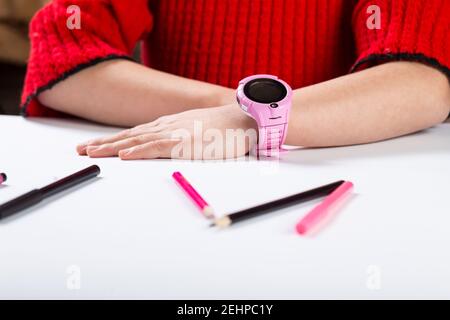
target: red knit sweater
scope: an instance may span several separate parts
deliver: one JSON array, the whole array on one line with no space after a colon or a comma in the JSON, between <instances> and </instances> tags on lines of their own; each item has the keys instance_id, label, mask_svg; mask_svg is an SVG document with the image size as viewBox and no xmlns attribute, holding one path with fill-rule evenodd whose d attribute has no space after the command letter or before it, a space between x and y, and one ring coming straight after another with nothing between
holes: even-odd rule
<instances>
[{"instance_id":1,"label":"red knit sweater","mask_svg":"<svg viewBox=\"0 0 450 320\"><path fill-rule=\"evenodd\" d=\"M38 94L82 69L109 59L128 58L138 42L143 39L143 61L147 66L182 76L234 88L242 77L258 73L276 74L297 88L324 81L373 64L391 60L414 60L433 65L450 76L450 1L446 0L89 0L55 0L35 15L30 27L31 51L22 99L22 114L33 116L51 116L59 114L40 104L36 98ZM66 8L71 5L78 5L81 9L81 29L70 30L65 26L69 15ZM381 10L381 29L371 29L366 26L372 13L367 11L370 5L378 5Z\"/></svg>"}]
</instances>

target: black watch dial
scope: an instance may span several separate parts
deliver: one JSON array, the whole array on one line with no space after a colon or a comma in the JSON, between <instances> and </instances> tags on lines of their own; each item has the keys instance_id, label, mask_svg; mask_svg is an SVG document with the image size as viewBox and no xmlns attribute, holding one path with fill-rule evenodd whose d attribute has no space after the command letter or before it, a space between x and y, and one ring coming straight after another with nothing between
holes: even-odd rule
<instances>
[{"instance_id":1,"label":"black watch dial","mask_svg":"<svg viewBox=\"0 0 450 320\"><path fill-rule=\"evenodd\" d=\"M268 78L261 78L252 80L247 83L244 88L244 93L247 97L253 101L260 103L269 104L281 101L285 98L287 94L287 90L285 86L280 82L276 80Z\"/></svg>"}]
</instances>

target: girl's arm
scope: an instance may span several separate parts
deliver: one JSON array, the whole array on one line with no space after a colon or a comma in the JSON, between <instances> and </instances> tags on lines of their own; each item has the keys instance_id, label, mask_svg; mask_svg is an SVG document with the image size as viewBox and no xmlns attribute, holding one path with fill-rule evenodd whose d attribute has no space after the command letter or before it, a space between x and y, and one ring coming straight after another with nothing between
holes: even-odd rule
<instances>
[{"instance_id":1,"label":"girl's arm","mask_svg":"<svg viewBox=\"0 0 450 320\"><path fill-rule=\"evenodd\" d=\"M234 99L234 90L207 83L180 77L148 68L136 63L125 60L112 60L86 69L59 83L55 87L40 94L38 98L41 103L56 110L98 122L120 126L129 127L154 120L163 115L172 114L195 108L202 108L231 103Z\"/></svg>"},{"instance_id":2,"label":"girl's arm","mask_svg":"<svg viewBox=\"0 0 450 320\"><path fill-rule=\"evenodd\" d=\"M296 90L294 97L294 104L290 119L287 144L314 147L350 145L374 142L404 135L426 129L444 121L450 114L450 87L448 79L444 74L438 70L420 63L408 62L392 62L312 86Z\"/></svg>"},{"instance_id":3,"label":"girl's arm","mask_svg":"<svg viewBox=\"0 0 450 320\"><path fill-rule=\"evenodd\" d=\"M429 66L411 62L392 62L309 87L296 90L288 128L287 144L310 147L339 146L374 142L404 135L428 128L445 121L450 112L450 87L447 77L441 72ZM249 129L256 129L255 122L242 112L236 104L232 104L219 107L200 110L193 110L161 118L154 122L121 132L116 135L93 140L78 146L78 152L92 157L119 156L123 159L134 159L168 157L173 157L172 149L178 142L171 139L173 133L182 129L191 135L184 135L183 139L193 145L202 145L210 149L211 141L207 141L194 130L196 124L202 123L203 134L211 129L222 134L223 139L215 139L212 143L224 145L217 146L217 150L227 149L236 140L227 141L226 129L244 129L240 134ZM199 152L190 154L190 158L217 158L217 154ZM242 156L250 148L248 143L245 150L232 148L237 151L233 154L222 153L223 157ZM192 143L197 139L203 139L198 143Z\"/></svg>"}]
</instances>

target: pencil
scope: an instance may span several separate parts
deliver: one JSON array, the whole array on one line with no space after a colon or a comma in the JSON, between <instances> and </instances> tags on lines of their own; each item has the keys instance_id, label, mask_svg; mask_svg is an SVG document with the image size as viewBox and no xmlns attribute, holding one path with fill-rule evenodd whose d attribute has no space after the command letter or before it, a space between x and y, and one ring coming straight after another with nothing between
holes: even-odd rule
<instances>
[{"instance_id":1,"label":"pencil","mask_svg":"<svg viewBox=\"0 0 450 320\"><path fill-rule=\"evenodd\" d=\"M313 189L292 195L284 198L239 211L222 217L215 220L213 224L214 225L220 228L225 228L233 224L272 212L272 211L281 209L286 207L305 202L318 198L327 196L345 182L342 180Z\"/></svg>"},{"instance_id":2,"label":"pencil","mask_svg":"<svg viewBox=\"0 0 450 320\"><path fill-rule=\"evenodd\" d=\"M194 188L186 179L180 172L175 172L171 175L179 185L186 193L191 200L193 201L203 214L206 218L214 218L214 212L212 208Z\"/></svg>"}]
</instances>

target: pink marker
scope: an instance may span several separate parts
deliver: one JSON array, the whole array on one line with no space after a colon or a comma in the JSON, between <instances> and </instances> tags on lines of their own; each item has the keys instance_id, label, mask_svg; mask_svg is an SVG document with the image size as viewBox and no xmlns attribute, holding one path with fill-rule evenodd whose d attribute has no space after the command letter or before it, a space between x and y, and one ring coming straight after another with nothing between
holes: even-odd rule
<instances>
[{"instance_id":1,"label":"pink marker","mask_svg":"<svg viewBox=\"0 0 450 320\"><path fill-rule=\"evenodd\" d=\"M209 205L192 186L184 177L180 172L173 172L172 176L180 186L194 202L197 206L207 218L212 218L214 217L214 213L212 209Z\"/></svg>"},{"instance_id":2,"label":"pink marker","mask_svg":"<svg viewBox=\"0 0 450 320\"><path fill-rule=\"evenodd\" d=\"M7 180L7 175L4 173L0 173L0 184L1 184Z\"/></svg>"},{"instance_id":3,"label":"pink marker","mask_svg":"<svg viewBox=\"0 0 450 320\"><path fill-rule=\"evenodd\" d=\"M296 225L296 229L299 234L303 235L307 233L321 222L328 217L331 210L338 204L339 200L342 200L353 188L353 183L349 182L344 182L338 187L319 204L314 208Z\"/></svg>"}]
</instances>

